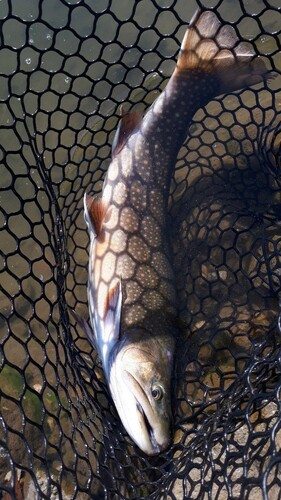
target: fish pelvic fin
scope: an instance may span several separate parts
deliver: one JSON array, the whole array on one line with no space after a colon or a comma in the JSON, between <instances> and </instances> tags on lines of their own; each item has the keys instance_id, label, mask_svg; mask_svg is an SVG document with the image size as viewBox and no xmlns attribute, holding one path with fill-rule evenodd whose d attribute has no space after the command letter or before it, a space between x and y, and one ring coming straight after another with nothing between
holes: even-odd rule
<instances>
[{"instance_id":1,"label":"fish pelvic fin","mask_svg":"<svg viewBox=\"0 0 281 500\"><path fill-rule=\"evenodd\" d=\"M71 308L69 308L69 312L76 322L81 328L85 333L88 339L94 348L96 349L96 342L94 334L92 330L86 320L81 316L74 310Z\"/></svg>"},{"instance_id":2,"label":"fish pelvic fin","mask_svg":"<svg viewBox=\"0 0 281 500\"><path fill-rule=\"evenodd\" d=\"M139 113L132 111L126 112L121 106L121 118L118 125L112 145L112 156L115 156L121 151L130 135L140 122L142 117Z\"/></svg>"},{"instance_id":3,"label":"fish pelvic fin","mask_svg":"<svg viewBox=\"0 0 281 500\"><path fill-rule=\"evenodd\" d=\"M107 295L105 304L104 309L104 339L107 344L111 344L111 342L115 342L120 340L120 325L121 319L122 297L122 293L121 280L118 280L114 286L110 288Z\"/></svg>"},{"instance_id":4,"label":"fish pelvic fin","mask_svg":"<svg viewBox=\"0 0 281 500\"><path fill-rule=\"evenodd\" d=\"M270 76L263 61L259 59L255 58L255 53L252 47L249 47L240 42L232 25L222 25L214 11L198 11L192 20L190 26L186 31L182 43L176 67L175 74L183 77L193 73L197 71L209 74L213 74L217 77L219 85L217 90L214 94L231 92L247 86L247 87L268 79Z\"/></svg>"},{"instance_id":5,"label":"fish pelvic fin","mask_svg":"<svg viewBox=\"0 0 281 500\"><path fill-rule=\"evenodd\" d=\"M94 198L86 193L85 192L84 199L84 216L90 235L90 236L97 237L99 236L102 230L104 221L108 210L108 206L103 199L98 197Z\"/></svg>"}]
</instances>

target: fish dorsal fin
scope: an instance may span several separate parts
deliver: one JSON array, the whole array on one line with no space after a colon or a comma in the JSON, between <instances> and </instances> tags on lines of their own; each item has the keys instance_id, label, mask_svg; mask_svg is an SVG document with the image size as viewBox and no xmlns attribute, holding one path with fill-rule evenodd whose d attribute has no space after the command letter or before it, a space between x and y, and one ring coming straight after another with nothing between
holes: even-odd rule
<instances>
[{"instance_id":1,"label":"fish dorsal fin","mask_svg":"<svg viewBox=\"0 0 281 500\"><path fill-rule=\"evenodd\" d=\"M98 237L102 230L103 224L107 211L108 207L102 198L95 198L85 193L84 198L84 217L91 236Z\"/></svg>"},{"instance_id":2,"label":"fish dorsal fin","mask_svg":"<svg viewBox=\"0 0 281 500\"><path fill-rule=\"evenodd\" d=\"M104 328L105 340L109 345L112 341L115 342L120 339L120 325L121 315L122 297L122 293L121 282L119 279L116 284L111 288L109 290L106 299L104 309Z\"/></svg>"},{"instance_id":3,"label":"fish dorsal fin","mask_svg":"<svg viewBox=\"0 0 281 500\"><path fill-rule=\"evenodd\" d=\"M121 118L118 125L112 145L112 156L116 156L122 149L128 138L137 126L141 120L141 115L135 111L125 112L121 107Z\"/></svg>"}]
</instances>

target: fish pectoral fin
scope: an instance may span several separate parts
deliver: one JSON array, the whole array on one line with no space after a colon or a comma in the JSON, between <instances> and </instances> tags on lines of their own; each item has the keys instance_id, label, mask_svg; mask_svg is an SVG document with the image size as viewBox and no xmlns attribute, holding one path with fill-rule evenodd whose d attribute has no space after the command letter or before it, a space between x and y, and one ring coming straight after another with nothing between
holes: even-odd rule
<instances>
[{"instance_id":1,"label":"fish pectoral fin","mask_svg":"<svg viewBox=\"0 0 281 500\"><path fill-rule=\"evenodd\" d=\"M96 349L96 340L94 334L87 321L75 311L72 308L68 307L69 311L72 316L77 323L82 329L85 333L90 342L95 349Z\"/></svg>"},{"instance_id":2,"label":"fish pectoral fin","mask_svg":"<svg viewBox=\"0 0 281 500\"><path fill-rule=\"evenodd\" d=\"M121 118L118 125L114 138L112 145L112 156L116 156L122 149L127 140L133 131L137 126L140 122L142 118L140 114L132 111L126 112L121 107Z\"/></svg>"},{"instance_id":3,"label":"fish pectoral fin","mask_svg":"<svg viewBox=\"0 0 281 500\"><path fill-rule=\"evenodd\" d=\"M91 233L94 237L98 237L101 232L104 221L108 210L108 206L102 198L95 198L85 193L84 198L84 217L89 230L91 236Z\"/></svg>"},{"instance_id":4,"label":"fish pectoral fin","mask_svg":"<svg viewBox=\"0 0 281 500\"><path fill-rule=\"evenodd\" d=\"M121 280L118 281L113 287L109 289L106 300L104 311L104 338L107 343L113 342L120 340L120 325L121 315L122 299L122 295Z\"/></svg>"}]
</instances>

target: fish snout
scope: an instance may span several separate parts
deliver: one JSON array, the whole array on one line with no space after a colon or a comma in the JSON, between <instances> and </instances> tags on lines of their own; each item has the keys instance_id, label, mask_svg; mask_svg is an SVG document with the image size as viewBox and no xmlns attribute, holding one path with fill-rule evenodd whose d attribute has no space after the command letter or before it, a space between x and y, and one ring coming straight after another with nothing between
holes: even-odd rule
<instances>
[{"instance_id":1,"label":"fish snout","mask_svg":"<svg viewBox=\"0 0 281 500\"><path fill-rule=\"evenodd\" d=\"M142 437L145 437L146 449L140 446L141 449L147 454L153 456L165 451L171 443L172 433L172 420L171 415L167 412L158 412L153 409L148 398L138 382L139 391L134 390L134 395L136 403L136 407L138 412L142 428ZM132 375L128 374L129 378L132 382ZM134 378L134 385L136 389L136 381Z\"/></svg>"},{"instance_id":2,"label":"fish snout","mask_svg":"<svg viewBox=\"0 0 281 500\"><path fill-rule=\"evenodd\" d=\"M171 417L167 414L163 416L162 417L162 418L158 425L155 426L152 433L153 434L153 438L151 436L151 438L152 442L154 438L154 439L157 444L159 450L158 453L164 451L168 448L171 443L172 437L172 421Z\"/></svg>"},{"instance_id":3,"label":"fish snout","mask_svg":"<svg viewBox=\"0 0 281 500\"><path fill-rule=\"evenodd\" d=\"M166 424L164 430L162 425L152 428L142 408L137 402L137 407L141 415L144 425L142 429L143 436L141 437L147 436L145 440L145 448L140 446L140 447L147 455L154 456L160 453L165 451L171 443L172 431L171 422L167 431Z\"/></svg>"}]
</instances>

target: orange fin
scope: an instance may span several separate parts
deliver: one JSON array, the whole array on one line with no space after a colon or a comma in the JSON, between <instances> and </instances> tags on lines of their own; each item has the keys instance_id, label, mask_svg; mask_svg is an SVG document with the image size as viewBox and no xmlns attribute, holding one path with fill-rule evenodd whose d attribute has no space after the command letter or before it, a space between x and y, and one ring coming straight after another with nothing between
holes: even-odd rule
<instances>
[{"instance_id":1,"label":"orange fin","mask_svg":"<svg viewBox=\"0 0 281 500\"><path fill-rule=\"evenodd\" d=\"M206 11L202 12L198 11L192 20L189 28L187 29L183 39L175 71L176 75L183 76L187 76L187 70L197 70L209 73L214 73L218 79L220 93L231 92L240 88L251 86L268 78L268 72L263 61L256 58L253 48L247 46L239 41L234 29L231 25L222 25L214 11Z\"/></svg>"},{"instance_id":2,"label":"orange fin","mask_svg":"<svg viewBox=\"0 0 281 500\"><path fill-rule=\"evenodd\" d=\"M85 220L89 230L90 234L94 236L94 237L98 237L101 232L108 208L107 204L100 198L95 198L85 193L84 198L84 214Z\"/></svg>"},{"instance_id":3,"label":"orange fin","mask_svg":"<svg viewBox=\"0 0 281 500\"><path fill-rule=\"evenodd\" d=\"M109 289L104 307L104 317L105 317L109 308L113 309L115 308L118 301L118 297L120 289L120 281L118 281L113 287Z\"/></svg>"},{"instance_id":4,"label":"orange fin","mask_svg":"<svg viewBox=\"0 0 281 500\"><path fill-rule=\"evenodd\" d=\"M139 113L131 111L126 113L121 107L121 119L118 126L113 142L112 147L112 155L115 156L121 151L130 135L140 122L141 120L141 116Z\"/></svg>"}]
</instances>

